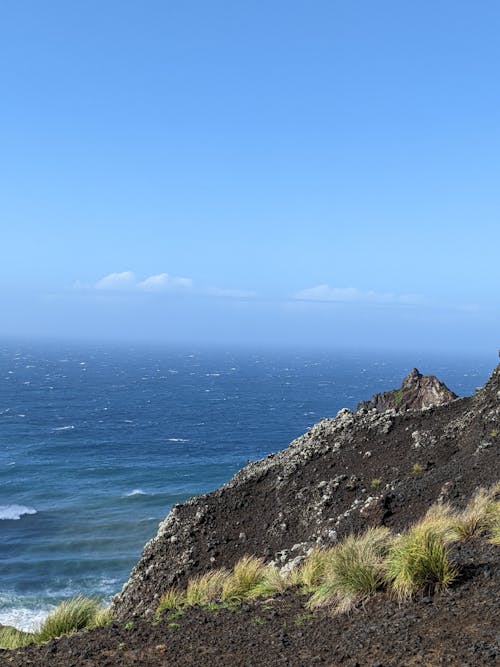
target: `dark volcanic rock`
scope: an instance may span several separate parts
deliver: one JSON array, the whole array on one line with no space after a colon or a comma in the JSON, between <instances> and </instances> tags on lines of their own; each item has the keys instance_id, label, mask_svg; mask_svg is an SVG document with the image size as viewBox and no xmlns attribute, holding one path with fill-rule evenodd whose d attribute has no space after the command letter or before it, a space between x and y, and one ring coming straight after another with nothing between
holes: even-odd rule
<instances>
[{"instance_id":1,"label":"dark volcanic rock","mask_svg":"<svg viewBox=\"0 0 500 667\"><path fill-rule=\"evenodd\" d=\"M400 604L381 591L354 612L333 618L324 609L311 614L305 605L307 599L294 589L267 600L212 611L198 605L151 621L161 595L172 584L184 585L190 576L222 565L230 567L245 553L257 554L286 567L294 564L314 544L331 544L347 532L363 530L366 526L385 524L398 531L418 519L436 499L463 507L478 486L496 483L499 477L500 366L477 395L423 411L411 409L400 415L393 409L378 413L376 406L353 413L344 409L333 419L324 419L282 452L246 466L230 482L211 494L200 496L173 508L133 571L129 581L113 603L115 618L111 625L20 650L0 652L0 665L14 667L192 667L202 665L226 667L307 667L311 665L381 667L456 665L462 667L483 667L500 663L498 600L500 593L500 548L480 538L452 545L452 557L461 574L447 592L422 596ZM420 376L412 373L408 385L418 384Z\"/></svg>"},{"instance_id":2,"label":"dark volcanic rock","mask_svg":"<svg viewBox=\"0 0 500 667\"><path fill-rule=\"evenodd\" d=\"M392 409L399 413L403 413L409 410L419 410L442 405L458 398L456 394L447 388L445 384L432 375L424 376L415 368L404 378L401 388L376 394L368 401L362 401L357 405L357 410L370 409L374 408L379 412Z\"/></svg>"},{"instance_id":3,"label":"dark volcanic rock","mask_svg":"<svg viewBox=\"0 0 500 667\"><path fill-rule=\"evenodd\" d=\"M258 555L281 566L293 565L314 545L331 544L344 534L382 523L399 530L423 514L430 505L444 495L455 504L463 505L479 485L493 484L498 478L498 437L490 435L498 432L500 421L500 370L498 366L484 388L471 398L458 399L423 411L412 409L400 414L394 409L381 412L363 409L353 413L343 408L334 419L324 419L282 451L245 467L228 483L212 493L196 497L181 505L175 506L160 527L157 536L149 542L123 590L113 601L113 611L117 619L154 614L163 591L173 585L184 585L189 577L216 567L230 567L246 553ZM420 388L427 387L425 397L444 398L442 384L412 371L403 384L402 392L415 398L404 405L429 407Z\"/></svg>"}]
</instances>

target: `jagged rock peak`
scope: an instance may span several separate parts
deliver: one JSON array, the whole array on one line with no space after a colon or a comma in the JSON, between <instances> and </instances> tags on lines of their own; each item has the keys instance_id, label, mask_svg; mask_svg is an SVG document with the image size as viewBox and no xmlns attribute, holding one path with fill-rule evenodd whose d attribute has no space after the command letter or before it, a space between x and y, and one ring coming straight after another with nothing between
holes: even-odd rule
<instances>
[{"instance_id":1,"label":"jagged rock peak","mask_svg":"<svg viewBox=\"0 0 500 667\"><path fill-rule=\"evenodd\" d=\"M368 401L363 401L358 404L357 411L375 408L379 413L388 410L394 410L399 413L403 413L409 410L419 410L445 404L457 398L456 394L448 389L446 385L433 375L425 376L421 374L417 368L413 368L403 380L401 388L376 394Z\"/></svg>"}]
</instances>

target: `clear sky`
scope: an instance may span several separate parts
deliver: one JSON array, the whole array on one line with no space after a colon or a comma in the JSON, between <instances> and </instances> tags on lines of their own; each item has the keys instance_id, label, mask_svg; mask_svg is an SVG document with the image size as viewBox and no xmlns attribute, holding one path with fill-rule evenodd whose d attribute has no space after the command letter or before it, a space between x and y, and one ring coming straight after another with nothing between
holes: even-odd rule
<instances>
[{"instance_id":1,"label":"clear sky","mask_svg":"<svg viewBox=\"0 0 500 667\"><path fill-rule=\"evenodd\" d=\"M238 343L495 350L500 344L500 168L500 3L495 1L431 0L285 0L1 0L0 5L0 334L42 336Z\"/></svg>"}]
</instances>

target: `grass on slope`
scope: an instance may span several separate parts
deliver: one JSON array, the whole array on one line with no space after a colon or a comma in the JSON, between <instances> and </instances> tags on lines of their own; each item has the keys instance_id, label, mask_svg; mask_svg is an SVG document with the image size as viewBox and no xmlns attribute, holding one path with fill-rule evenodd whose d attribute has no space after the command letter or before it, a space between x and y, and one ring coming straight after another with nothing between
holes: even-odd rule
<instances>
[{"instance_id":1,"label":"grass on slope","mask_svg":"<svg viewBox=\"0 0 500 667\"><path fill-rule=\"evenodd\" d=\"M95 599L78 596L72 599L62 602L50 613L34 633L23 632L11 627L0 628L0 648L9 649L19 648L34 643L41 644L84 629L91 629L105 625L110 622L110 614L108 609L103 609Z\"/></svg>"}]
</instances>

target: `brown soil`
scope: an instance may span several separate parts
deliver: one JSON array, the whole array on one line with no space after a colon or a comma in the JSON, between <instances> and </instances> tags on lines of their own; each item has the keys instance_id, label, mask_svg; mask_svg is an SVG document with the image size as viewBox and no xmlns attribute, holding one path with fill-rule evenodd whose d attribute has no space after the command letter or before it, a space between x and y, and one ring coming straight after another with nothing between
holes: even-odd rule
<instances>
[{"instance_id":1,"label":"brown soil","mask_svg":"<svg viewBox=\"0 0 500 667\"><path fill-rule=\"evenodd\" d=\"M13 652L0 651L0 667L209 666L278 666L341 665L366 667L455 665L465 667L500 664L500 629L498 618L500 548L478 540L454 547L454 558L460 568L460 577L446 593L428 596L400 605L380 594L348 616L331 617L325 612L308 613L304 597L294 590L270 600L215 610L192 608L176 619L168 615L155 623L154 614L161 594L172 584L183 585L191 575L219 566L231 567L243 554L252 553L280 565L300 557L313 544L333 544L340 536L374 525L387 525L398 531L417 520L436 500L448 500L463 507L478 486L493 484L499 480L500 366L485 387L473 397L453 401L443 406L401 415L373 410L341 411L336 419L323 421L283 451L244 468L223 488L173 509L154 540L148 544L123 593L114 600L115 621L111 626Z\"/></svg>"},{"instance_id":2,"label":"brown soil","mask_svg":"<svg viewBox=\"0 0 500 667\"><path fill-rule=\"evenodd\" d=\"M476 667L500 664L500 629L497 616L500 591L499 564L500 549L482 540L463 545L454 554L463 575L446 593L424 596L400 605L381 594L370 600L366 605L347 616L331 617L326 611L310 613L305 606L307 598L291 591L272 600L243 604L236 608L211 610L192 608L179 617L168 614L158 623L140 619L58 640L41 647L0 653L0 664L11 667L151 667L168 666L267 667L271 666L306 667L311 665L385 667L450 665Z\"/></svg>"}]
</instances>

